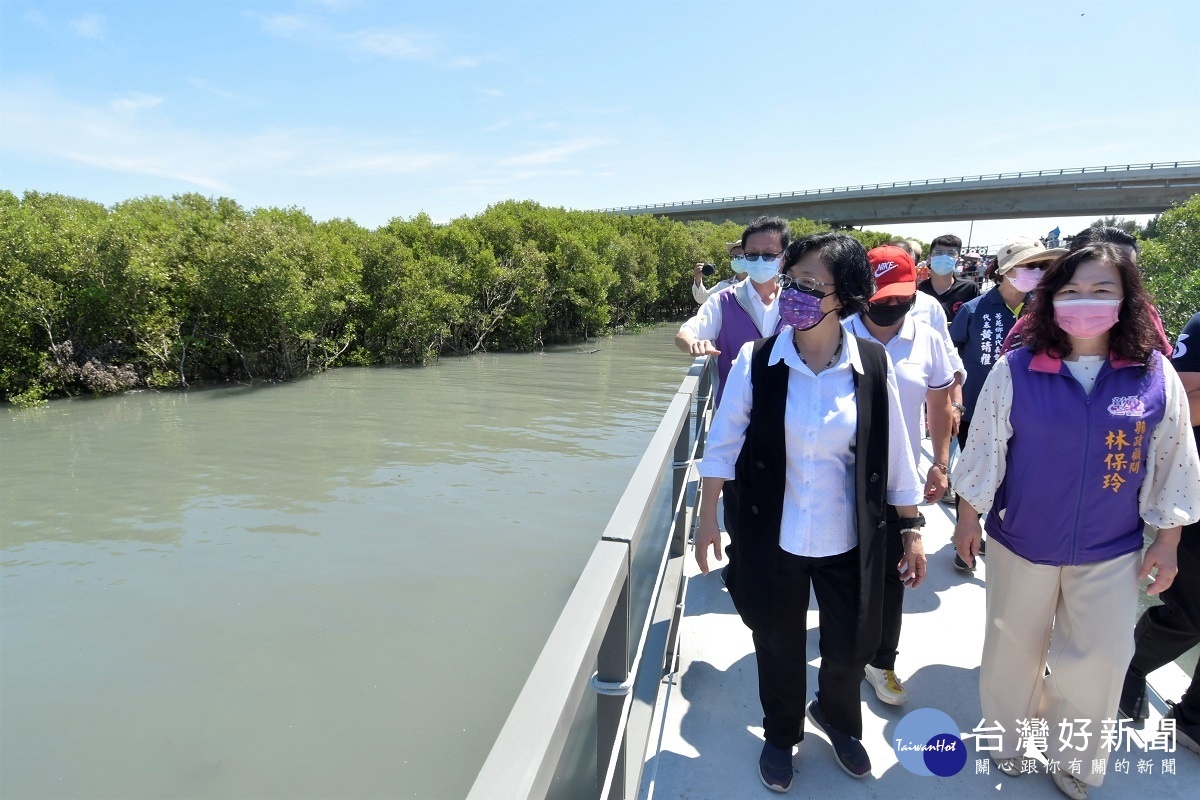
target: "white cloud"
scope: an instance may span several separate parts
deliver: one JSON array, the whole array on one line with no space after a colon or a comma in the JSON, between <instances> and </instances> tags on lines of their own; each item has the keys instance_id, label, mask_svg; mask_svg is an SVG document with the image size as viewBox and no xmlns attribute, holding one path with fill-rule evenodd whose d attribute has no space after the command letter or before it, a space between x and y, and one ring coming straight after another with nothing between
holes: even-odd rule
<instances>
[{"instance_id":1,"label":"white cloud","mask_svg":"<svg viewBox=\"0 0 1200 800\"><path fill-rule=\"evenodd\" d=\"M258 105L262 102L254 96L231 91L223 88L204 78L190 77L186 81L200 90L222 99L245 105Z\"/></svg>"},{"instance_id":2,"label":"white cloud","mask_svg":"<svg viewBox=\"0 0 1200 800\"><path fill-rule=\"evenodd\" d=\"M419 60L431 56L431 47L429 38L422 35L415 35L393 30L379 29L364 29L354 32L336 35L335 41L340 41L344 50L351 53L363 53L396 60Z\"/></svg>"},{"instance_id":3,"label":"white cloud","mask_svg":"<svg viewBox=\"0 0 1200 800\"><path fill-rule=\"evenodd\" d=\"M428 34L391 28L368 28L347 32L335 30L323 21L300 15L266 15L250 14L250 18L257 19L267 33L321 49L330 49L343 52L353 56L370 56L396 60L424 60L432 58L438 46L436 40Z\"/></svg>"},{"instance_id":4,"label":"white cloud","mask_svg":"<svg viewBox=\"0 0 1200 800\"><path fill-rule=\"evenodd\" d=\"M116 111L130 113L157 106L163 102L163 98L141 92L132 91L122 98L110 102L109 107Z\"/></svg>"},{"instance_id":5,"label":"white cloud","mask_svg":"<svg viewBox=\"0 0 1200 800\"><path fill-rule=\"evenodd\" d=\"M69 26L76 34L82 38L93 40L98 40L103 38L105 30L105 25L104 18L101 14L91 13L69 21Z\"/></svg>"},{"instance_id":6,"label":"white cloud","mask_svg":"<svg viewBox=\"0 0 1200 800\"><path fill-rule=\"evenodd\" d=\"M450 153L424 150L399 140L369 139L338 129L271 129L247 135L191 130L173 126L156 116L129 112L157 106L163 98L135 93L106 105L89 105L72 101L43 86L0 87L0 107L5 108L5 134L0 143L0 150L45 161L81 165L109 171L169 178L214 191L230 191L238 182L289 177L327 179L352 176L413 173L454 164L457 159Z\"/></svg>"},{"instance_id":7,"label":"white cloud","mask_svg":"<svg viewBox=\"0 0 1200 800\"><path fill-rule=\"evenodd\" d=\"M53 32L53 28L51 24L44 14L34 8L25 12L23 19L27 22L45 31Z\"/></svg>"},{"instance_id":8,"label":"white cloud","mask_svg":"<svg viewBox=\"0 0 1200 800\"><path fill-rule=\"evenodd\" d=\"M450 57L445 46L437 36L424 31L391 27L371 27L350 31L338 30L320 18L298 14L283 14L265 15L248 12L246 16L257 21L267 33L315 48L342 52L353 57L375 57L400 61L442 61L445 68L458 70L477 67L487 62L500 60L497 55L462 55ZM331 10L339 10L350 5L334 1L326 4Z\"/></svg>"},{"instance_id":9,"label":"white cloud","mask_svg":"<svg viewBox=\"0 0 1200 800\"><path fill-rule=\"evenodd\" d=\"M491 132L501 130L510 127L513 123L513 119L504 119L485 127L480 130L483 132Z\"/></svg>"},{"instance_id":10,"label":"white cloud","mask_svg":"<svg viewBox=\"0 0 1200 800\"><path fill-rule=\"evenodd\" d=\"M298 38L314 30L314 24L307 19L299 16L285 15L276 15L268 16L252 15L258 19L267 32L283 38Z\"/></svg>"},{"instance_id":11,"label":"white cloud","mask_svg":"<svg viewBox=\"0 0 1200 800\"><path fill-rule=\"evenodd\" d=\"M487 63L500 63L506 60L498 54L485 54L483 55L468 55L458 56L449 60L444 66L455 70L476 68Z\"/></svg>"},{"instance_id":12,"label":"white cloud","mask_svg":"<svg viewBox=\"0 0 1200 800\"><path fill-rule=\"evenodd\" d=\"M308 4L329 10L333 12L338 12L363 5L361 0L307 0Z\"/></svg>"},{"instance_id":13,"label":"white cloud","mask_svg":"<svg viewBox=\"0 0 1200 800\"><path fill-rule=\"evenodd\" d=\"M613 141L594 137L585 137L543 149L503 159L497 163L501 166L509 167L524 166L541 166L566 162L571 156L586 150L605 145L612 144Z\"/></svg>"},{"instance_id":14,"label":"white cloud","mask_svg":"<svg viewBox=\"0 0 1200 800\"><path fill-rule=\"evenodd\" d=\"M334 158L324 163L305 165L293 174L308 177L337 177L356 174L376 175L389 174L403 174L423 171L450 163L453 159L445 154L410 152L388 152L384 149L376 154L349 158Z\"/></svg>"}]
</instances>

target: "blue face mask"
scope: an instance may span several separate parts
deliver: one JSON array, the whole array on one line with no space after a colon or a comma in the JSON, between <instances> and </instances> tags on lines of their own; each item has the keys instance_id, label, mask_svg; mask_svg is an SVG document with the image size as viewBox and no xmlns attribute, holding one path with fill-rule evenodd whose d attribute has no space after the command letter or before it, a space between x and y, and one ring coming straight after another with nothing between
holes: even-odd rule
<instances>
[{"instance_id":1,"label":"blue face mask","mask_svg":"<svg viewBox=\"0 0 1200 800\"><path fill-rule=\"evenodd\" d=\"M744 261L745 269L752 281L760 284L772 281L779 271L779 266L780 260L777 258L771 260L761 259L754 261Z\"/></svg>"},{"instance_id":2,"label":"blue face mask","mask_svg":"<svg viewBox=\"0 0 1200 800\"><path fill-rule=\"evenodd\" d=\"M946 255L935 255L930 261L930 266L933 271L940 275L948 275L954 272L958 260L954 256Z\"/></svg>"},{"instance_id":3,"label":"blue face mask","mask_svg":"<svg viewBox=\"0 0 1200 800\"><path fill-rule=\"evenodd\" d=\"M747 262L744 257L739 256L731 259L730 264L731 269L736 276L744 273L747 271Z\"/></svg>"}]
</instances>

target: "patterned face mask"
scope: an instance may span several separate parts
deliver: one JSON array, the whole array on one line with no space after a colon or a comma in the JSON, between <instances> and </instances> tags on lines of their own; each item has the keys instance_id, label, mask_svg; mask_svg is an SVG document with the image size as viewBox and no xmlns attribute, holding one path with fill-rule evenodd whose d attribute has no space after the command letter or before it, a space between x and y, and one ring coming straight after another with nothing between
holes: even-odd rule
<instances>
[{"instance_id":1,"label":"patterned face mask","mask_svg":"<svg viewBox=\"0 0 1200 800\"><path fill-rule=\"evenodd\" d=\"M803 331L811 329L821 322L828 312L821 312L820 307L822 298L793 287L782 289L779 299L780 316L783 323L797 330Z\"/></svg>"}]
</instances>

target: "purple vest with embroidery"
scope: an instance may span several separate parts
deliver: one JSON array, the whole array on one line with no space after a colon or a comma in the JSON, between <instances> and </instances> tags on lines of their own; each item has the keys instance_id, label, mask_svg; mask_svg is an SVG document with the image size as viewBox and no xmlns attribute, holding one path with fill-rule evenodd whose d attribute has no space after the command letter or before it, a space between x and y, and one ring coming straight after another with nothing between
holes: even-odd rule
<instances>
[{"instance_id":1,"label":"purple vest with embroidery","mask_svg":"<svg viewBox=\"0 0 1200 800\"><path fill-rule=\"evenodd\" d=\"M718 359L718 368L719 382L716 401L719 406L731 365L745 343L776 334L782 327L782 323L778 321L773 331L760 332L753 318L738 302L735 287L724 290L718 295L721 309L721 328L713 343L720 352Z\"/></svg>"},{"instance_id":2,"label":"purple vest with embroidery","mask_svg":"<svg viewBox=\"0 0 1200 800\"><path fill-rule=\"evenodd\" d=\"M1102 366L1089 397L1062 361L1021 348L1007 355L1012 382L1011 435L1008 446L1005 476L986 521L986 532L1023 558L1035 563L1059 566L1095 563L1142 550L1143 525L1139 512L1139 490L1143 482L1150 438L1165 412L1165 386L1160 352L1153 352L1149 366L1109 359Z\"/></svg>"}]
</instances>

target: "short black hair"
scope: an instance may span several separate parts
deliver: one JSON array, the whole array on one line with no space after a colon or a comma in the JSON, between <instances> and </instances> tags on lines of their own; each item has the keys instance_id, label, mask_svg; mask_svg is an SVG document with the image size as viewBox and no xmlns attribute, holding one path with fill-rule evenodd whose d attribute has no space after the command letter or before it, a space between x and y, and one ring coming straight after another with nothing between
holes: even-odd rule
<instances>
[{"instance_id":1,"label":"short black hair","mask_svg":"<svg viewBox=\"0 0 1200 800\"><path fill-rule=\"evenodd\" d=\"M1073 252L1092 245L1106 243L1131 247L1136 251L1138 247L1137 239L1125 230L1114 226L1090 226L1072 237L1068 249Z\"/></svg>"},{"instance_id":2,"label":"short black hair","mask_svg":"<svg viewBox=\"0 0 1200 800\"><path fill-rule=\"evenodd\" d=\"M962 245L962 239L952 234L946 234L937 237L931 241L930 250L940 245L961 251Z\"/></svg>"},{"instance_id":3,"label":"short black hair","mask_svg":"<svg viewBox=\"0 0 1200 800\"><path fill-rule=\"evenodd\" d=\"M790 242L790 229L787 222L781 218L762 215L751 221L744 230L741 240L743 249L750 235L760 232L774 232L779 234L782 247L786 249Z\"/></svg>"},{"instance_id":4,"label":"short black hair","mask_svg":"<svg viewBox=\"0 0 1200 800\"><path fill-rule=\"evenodd\" d=\"M857 239L843 233L819 233L804 237L790 244L785 251L781 263L781 272L785 272L807 254L816 252L833 275L836 294L843 305L837 314L843 319L866 310L869 299L875 292L873 273L864 247Z\"/></svg>"}]
</instances>

